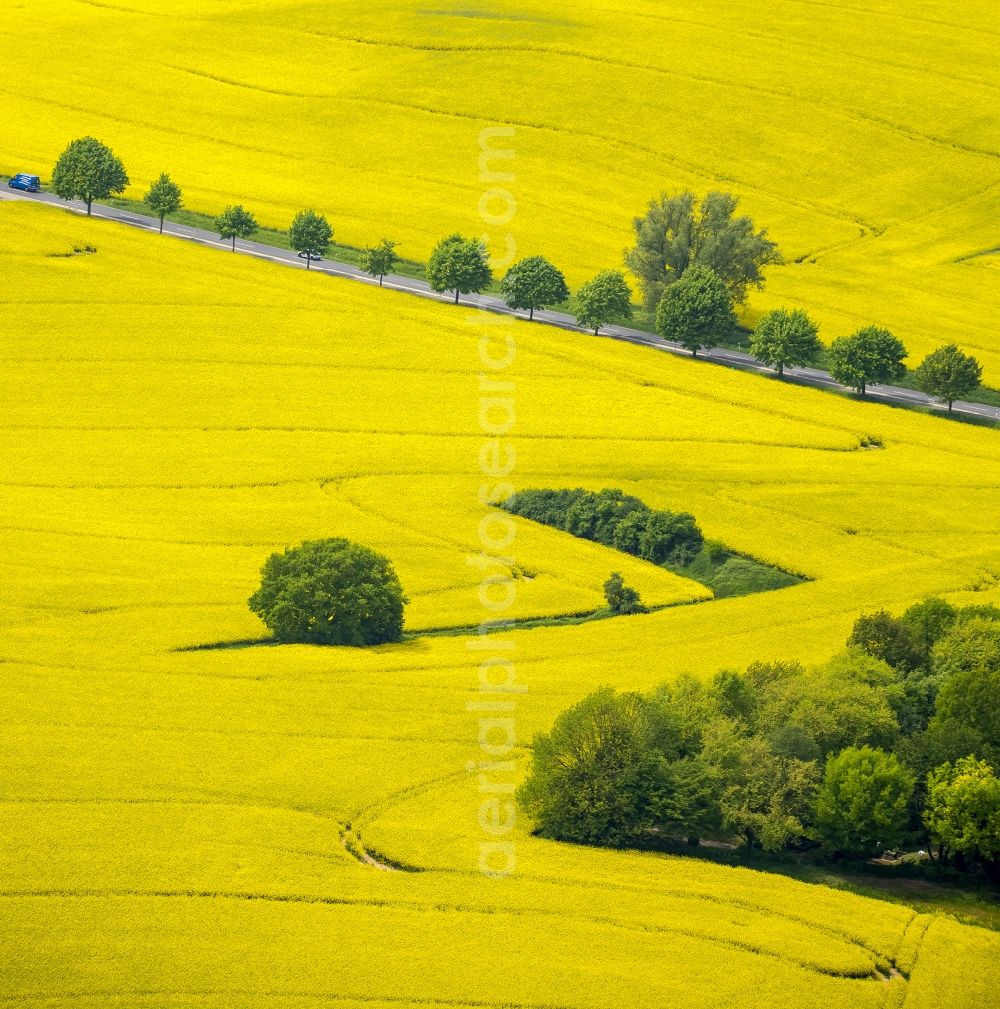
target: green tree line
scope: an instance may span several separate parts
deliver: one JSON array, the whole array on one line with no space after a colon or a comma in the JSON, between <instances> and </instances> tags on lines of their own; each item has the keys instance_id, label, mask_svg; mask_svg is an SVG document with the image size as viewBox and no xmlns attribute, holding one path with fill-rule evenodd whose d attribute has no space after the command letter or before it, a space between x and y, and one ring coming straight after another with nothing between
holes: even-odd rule
<instances>
[{"instance_id":1,"label":"green tree line","mask_svg":"<svg viewBox=\"0 0 1000 1009\"><path fill-rule=\"evenodd\" d=\"M813 849L825 855L865 858L904 848L926 848L937 862L982 871L1000 883L1000 614L994 606L955 607L941 598L928 598L897 617L882 611L858 619L845 652L814 669L792 662L755 663L742 672L723 671L707 682L683 675L646 695L601 688L559 715L550 730L534 739L530 771L518 794L541 836L580 843L618 846L737 836L744 845L771 851Z\"/></svg>"}]
</instances>

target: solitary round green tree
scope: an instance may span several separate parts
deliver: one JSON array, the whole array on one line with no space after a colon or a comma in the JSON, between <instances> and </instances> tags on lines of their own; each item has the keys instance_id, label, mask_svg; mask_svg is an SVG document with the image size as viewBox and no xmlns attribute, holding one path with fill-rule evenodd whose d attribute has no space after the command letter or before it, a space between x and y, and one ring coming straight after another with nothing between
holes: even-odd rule
<instances>
[{"instance_id":1,"label":"solitary round green tree","mask_svg":"<svg viewBox=\"0 0 1000 1009\"><path fill-rule=\"evenodd\" d=\"M885 384L900 380L907 373L903 361L908 352L902 342L885 329L870 326L861 329L851 336L838 338L831 344L829 353L831 373L835 380L865 396L869 384Z\"/></svg>"},{"instance_id":2,"label":"solitary round green tree","mask_svg":"<svg viewBox=\"0 0 1000 1009\"><path fill-rule=\"evenodd\" d=\"M699 349L715 346L732 338L736 327L736 320L729 291L719 276L709 267L694 266L689 268L679 280L669 286L665 291L656 312L656 328L660 336L669 341L679 343L696 356Z\"/></svg>"},{"instance_id":3,"label":"solitary round green tree","mask_svg":"<svg viewBox=\"0 0 1000 1009\"><path fill-rule=\"evenodd\" d=\"M817 326L803 310L778 309L770 312L761 319L750 339L750 353L763 363L776 369L778 375L783 375L786 366L800 366L814 363L821 350Z\"/></svg>"},{"instance_id":4,"label":"solitary round green tree","mask_svg":"<svg viewBox=\"0 0 1000 1009\"><path fill-rule=\"evenodd\" d=\"M123 165L110 148L94 138L89 136L72 141L60 156L53 170L51 189L56 195L65 200L80 199L86 203L87 215L91 214L93 201L121 194L130 183Z\"/></svg>"},{"instance_id":5,"label":"solitary round green tree","mask_svg":"<svg viewBox=\"0 0 1000 1009\"><path fill-rule=\"evenodd\" d=\"M297 213L289 229L289 240L292 247L307 264L307 271L311 266L311 261L322 259L328 250L333 237L333 229L325 217L312 210L302 210Z\"/></svg>"},{"instance_id":6,"label":"solitary round green tree","mask_svg":"<svg viewBox=\"0 0 1000 1009\"><path fill-rule=\"evenodd\" d=\"M226 208L216 219L216 228L222 240L231 239L233 252L235 251L237 238L247 239L258 230L258 225L254 216L240 205L234 205Z\"/></svg>"},{"instance_id":7,"label":"solitary round green tree","mask_svg":"<svg viewBox=\"0 0 1000 1009\"><path fill-rule=\"evenodd\" d=\"M479 239L467 239L455 233L440 241L433 251L428 262L427 275L432 290L439 292L451 290L455 292L454 302L458 304L460 295L481 292L492 282L493 278L485 245Z\"/></svg>"},{"instance_id":8,"label":"solitary round green tree","mask_svg":"<svg viewBox=\"0 0 1000 1009\"><path fill-rule=\"evenodd\" d=\"M904 839L908 821L908 806L915 784L914 776L895 756L880 749L865 747L849 747L827 760L823 782L815 801L815 823L822 837L837 850L852 855L873 855L881 849L894 847Z\"/></svg>"},{"instance_id":9,"label":"solitary round green tree","mask_svg":"<svg viewBox=\"0 0 1000 1009\"><path fill-rule=\"evenodd\" d=\"M513 310L529 310L529 320L533 319L533 313L564 301L569 297L569 291L562 273L551 263L542 256L532 256L513 264L500 282L500 290L508 306Z\"/></svg>"},{"instance_id":10,"label":"solitary round green tree","mask_svg":"<svg viewBox=\"0 0 1000 1009\"><path fill-rule=\"evenodd\" d=\"M165 215L178 212L182 205L182 195L180 187L171 179L167 173L162 174L154 181L149 190L145 195L143 201L158 218L160 223L159 230L162 235Z\"/></svg>"},{"instance_id":11,"label":"solitary round green tree","mask_svg":"<svg viewBox=\"0 0 1000 1009\"><path fill-rule=\"evenodd\" d=\"M952 412L954 402L976 390L981 383L982 367L975 358L961 351L956 344L949 344L938 349L927 356L915 370L914 377L920 390L947 404L948 410Z\"/></svg>"},{"instance_id":12,"label":"solitary round green tree","mask_svg":"<svg viewBox=\"0 0 1000 1009\"><path fill-rule=\"evenodd\" d=\"M575 312L579 324L593 331L596 336L601 327L612 321L630 318L632 313L631 292L622 273L618 271L607 270L600 273L591 280L582 285L575 297Z\"/></svg>"},{"instance_id":13,"label":"solitary round green tree","mask_svg":"<svg viewBox=\"0 0 1000 1009\"><path fill-rule=\"evenodd\" d=\"M378 277L380 287L383 286L384 276L392 272L399 258L396 252L397 243L388 239L382 239L377 245L365 248L361 253L358 264L361 270L373 277Z\"/></svg>"},{"instance_id":14,"label":"solitary round green tree","mask_svg":"<svg viewBox=\"0 0 1000 1009\"><path fill-rule=\"evenodd\" d=\"M249 608L260 617L278 642L332 645L364 646L400 641L403 633L403 612L406 599L399 580L389 560L375 551L342 538L330 538L306 543L270 556L263 566L260 588L249 598Z\"/></svg>"}]
</instances>

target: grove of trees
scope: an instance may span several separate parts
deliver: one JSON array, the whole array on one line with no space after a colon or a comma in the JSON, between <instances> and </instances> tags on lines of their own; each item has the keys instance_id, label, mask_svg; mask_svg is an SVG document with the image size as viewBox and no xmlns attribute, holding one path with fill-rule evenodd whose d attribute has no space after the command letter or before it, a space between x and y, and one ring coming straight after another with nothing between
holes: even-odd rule
<instances>
[{"instance_id":1,"label":"grove of trees","mask_svg":"<svg viewBox=\"0 0 1000 1009\"><path fill-rule=\"evenodd\" d=\"M898 617L884 612L860 617L845 652L813 670L792 662L755 663L743 672L722 671L709 683L684 675L648 694L619 693L606 686L560 714L551 730L535 739L530 772L518 796L542 836L591 844L661 844L667 839L740 837L744 845L774 852L789 848L835 857L866 858L905 848L929 850L937 862L981 871L1000 882L1000 609L990 606L957 607L933 597L915 605Z\"/></svg>"}]
</instances>

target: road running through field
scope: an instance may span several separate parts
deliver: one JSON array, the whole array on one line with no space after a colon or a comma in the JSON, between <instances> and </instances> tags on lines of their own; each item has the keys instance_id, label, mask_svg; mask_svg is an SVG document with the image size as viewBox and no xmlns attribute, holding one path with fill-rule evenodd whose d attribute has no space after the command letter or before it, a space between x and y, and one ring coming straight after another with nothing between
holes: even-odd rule
<instances>
[{"instance_id":1,"label":"road running through field","mask_svg":"<svg viewBox=\"0 0 1000 1009\"><path fill-rule=\"evenodd\" d=\"M946 412L945 405L918 391L890 385L869 388L867 399L896 405L913 406ZM683 347L642 331L623 326L609 325L602 329L599 336L688 357L693 356ZM737 350L715 348L699 352L698 360L777 377L773 371L748 354ZM236 252L291 267L305 269L305 263L296 253L253 241L236 240ZM160 219L94 202L91 216L114 221L158 233ZM851 391L822 370L808 367L785 368L784 379L789 382L843 393ZM232 240L221 240L217 233L166 221L163 234L226 251L232 251ZM386 275L382 287L446 303L455 301L452 295L433 292L425 281L394 275ZM64 201L49 193L25 193L4 187L0 191L0 199L25 200L59 206L81 214L86 214L85 204L77 201ZM314 262L311 271L378 286L377 280L348 264L326 261ZM511 309L497 295L463 295L460 305L525 319L526 315ZM535 311L534 322L593 336L592 331L579 326L572 315L554 311ZM1000 408L957 400L953 406L954 414L1000 422Z\"/></svg>"}]
</instances>

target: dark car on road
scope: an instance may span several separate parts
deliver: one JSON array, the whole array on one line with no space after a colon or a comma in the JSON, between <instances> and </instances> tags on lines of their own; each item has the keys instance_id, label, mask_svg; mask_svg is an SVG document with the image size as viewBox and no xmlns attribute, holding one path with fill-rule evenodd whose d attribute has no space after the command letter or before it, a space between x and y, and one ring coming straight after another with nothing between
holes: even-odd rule
<instances>
[{"instance_id":1,"label":"dark car on road","mask_svg":"<svg viewBox=\"0 0 1000 1009\"><path fill-rule=\"evenodd\" d=\"M8 187L12 189L16 189L28 192L36 192L40 191L40 180L39 176L25 173L18 173L8 180Z\"/></svg>"}]
</instances>

